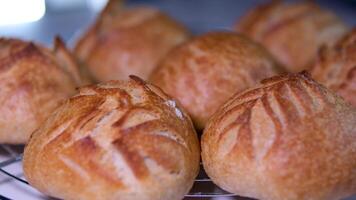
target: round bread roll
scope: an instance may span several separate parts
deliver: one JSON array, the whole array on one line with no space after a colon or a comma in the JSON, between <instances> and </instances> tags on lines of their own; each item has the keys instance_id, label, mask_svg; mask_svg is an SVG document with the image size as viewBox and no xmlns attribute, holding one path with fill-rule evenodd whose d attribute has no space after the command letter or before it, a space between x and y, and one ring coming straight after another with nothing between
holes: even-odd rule
<instances>
[{"instance_id":1,"label":"round bread roll","mask_svg":"<svg viewBox=\"0 0 356 200\"><path fill-rule=\"evenodd\" d=\"M98 18L96 22L82 37L78 42L75 48L75 53L82 64L87 67L92 76L98 81L117 80L127 80L129 75L136 75L146 79L154 68L156 67L157 63L170 49L188 38L188 31L179 23L160 11L149 7L141 7L126 9L121 6L122 1L116 0L110 0L106 7Z\"/></svg>"},{"instance_id":2,"label":"round bread roll","mask_svg":"<svg viewBox=\"0 0 356 200\"><path fill-rule=\"evenodd\" d=\"M312 75L315 79L340 95L345 99L355 106L356 106L356 29L355 29L343 38L335 45L331 47L329 46L324 46L320 51L318 59L315 65L311 71Z\"/></svg>"},{"instance_id":3,"label":"round bread roll","mask_svg":"<svg viewBox=\"0 0 356 200\"><path fill-rule=\"evenodd\" d=\"M344 23L330 11L321 8L312 2L306 1L293 4L287 4L280 1L272 1L272 2L259 6L252 10L238 22L235 28L238 31L243 33L257 41L262 43L277 59L282 64L291 72L298 72L310 67L317 55L318 50L321 45L325 43L332 43L338 40L348 29Z\"/></svg>"},{"instance_id":4,"label":"round bread roll","mask_svg":"<svg viewBox=\"0 0 356 200\"><path fill-rule=\"evenodd\" d=\"M54 49L50 50L36 44L15 39L10 39L0 38L0 108L0 143L19 144L26 143L30 135L57 105L61 101L67 98L75 93L75 88L82 83L77 66L73 58L65 47L62 41L58 37L55 41Z\"/></svg>"},{"instance_id":5,"label":"round bread roll","mask_svg":"<svg viewBox=\"0 0 356 200\"><path fill-rule=\"evenodd\" d=\"M202 136L202 155L203 165L210 178L218 185L228 191L244 196L267 200L330 200L341 199L356 193L356 110L349 105L345 101L314 81L306 74L301 74L278 76L263 81L260 86L235 95L215 113L207 125Z\"/></svg>"},{"instance_id":6,"label":"round bread roll","mask_svg":"<svg viewBox=\"0 0 356 200\"><path fill-rule=\"evenodd\" d=\"M198 129L203 129L207 120L217 109L217 108L236 92L246 89L254 85L264 78L274 75L278 72L278 68L273 60L267 52L260 46L239 34L226 32L215 32L206 34L195 38L174 49L165 57L152 74L150 81L162 88L165 92L178 99L189 113Z\"/></svg>"},{"instance_id":7,"label":"round bread roll","mask_svg":"<svg viewBox=\"0 0 356 200\"><path fill-rule=\"evenodd\" d=\"M99 199L122 200L171 200L182 199L191 187L199 169L200 152L198 139L189 117L177 106L176 102L168 97L158 88L145 83L138 78L132 77L130 81L113 81L97 85L81 88L79 94L71 98L59 107L38 130L34 132L24 152L24 174L30 184L45 194L62 199L89 200Z\"/></svg>"}]
</instances>

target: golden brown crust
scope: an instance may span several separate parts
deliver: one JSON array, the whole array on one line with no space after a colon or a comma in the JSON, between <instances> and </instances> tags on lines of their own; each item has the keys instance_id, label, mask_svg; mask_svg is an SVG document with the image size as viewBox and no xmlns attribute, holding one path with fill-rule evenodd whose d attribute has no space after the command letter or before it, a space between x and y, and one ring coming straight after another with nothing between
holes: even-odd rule
<instances>
[{"instance_id":1,"label":"golden brown crust","mask_svg":"<svg viewBox=\"0 0 356 200\"><path fill-rule=\"evenodd\" d=\"M87 85L91 83L92 83L92 81L88 75L84 73L81 73L80 69L79 68L78 63L73 54L66 48L65 44L59 36L56 36L54 40L54 45L52 53L55 57L58 63L67 73L71 75L75 82L77 86Z\"/></svg>"},{"instance_id":2,"label":"golden brown crust","mask_svg":"<svg viewBox=\"0 0 356 200\"><path fill-rule=\"evenodd\" d=\"M235 27L236 30L243 33L264 45L278 60L282 64L291 72L298 72L309 67L315 59L319 47L325 43L331 44L336 41L346 33L347 29L346 25L330 11L323 9L311 2L307 1L300 3L288 4L278 1L274 1L259 6L252 10L237 23Z\"/></svg>"},{"instance_id":3,"label":"golden brown crust","mask_svg":"<svg viewBox=\"0 0 356 200\"><path fill-rule=\"evenodd\" d=\"M81 82L74 60L70 56L63 43L57 39L57 44L54 51L52 51L36 44L15 39L10 39L0 38L0 112L0 143L10 143L12 144L25 143L28 139L30 135L37 127L57 105L61 101L73 94L76 88Z\"/></svg>"},{"instance_id":4,"label":"golden brown crust","mask_svg":"<svg viewBox=\"0 0 356 200\"><path fill-rule=\"evenodd\" d=\"M202 158L204 167L208 175L217 184L228 191L242 195L260 199L289 200L302 200L311 199L316 200L341 199L356 193L356 110L348 105L345 101L314 81L306 74L294 74L274 77L264 81L257 87L235 95L214 114L203 133L202 140Z\"/></svg>"},{"instance_id":5,"label":"golden brown crust","mask_svg":"<svg viewBox=\"0 0 356 200\"><path fill-rule=\"evenodd\" d=\"M160 200L181 199L190 189L199 169L199 143L193 126L188 116L176 105L175 101L171 99L155 86L147 84L137 77L133 77L128 81L114 81L81 88L78 95L71 98L61 105L32 136L25 150L24 157L24 169L25 175L30 184L46 194L63 199L116 199L125 200L135 199Z\"/></svg>"},{"instance_id":6,"label":"golden brown crust","mask_svg":"<svg viewBox=\"0 0 356 200\"><path fill-rule=\"evenodd\" d=\"M155 9L147 7L141 7L128 9L122 8L122 1L111 0L102 12L97 21L79 41L75 48L75 52L81 62L87 66L94 78L100 81L119 79L128 79L128 76L132 74L137 75L143 78L147 78L158 62L170 49L188 38L188 32L182 25L163 13Z\"/></svg>"},{"instance_id":7,"label":"golden brown crust","mask_svg":"<svg viewBox=\"0 0 356 200\"><path fill-rule=\"evenodd\" d=\"M162 88L164 91L178 99L190 114L197 128L202 129L210 116L215 112L217 108L233 94L252 86L262 79L274 75L278 72L276 65L267 52L260 46L246 38L236 33L220 32L210 33L195 38L181 45L170 52L163 60L155 70L150 78L152 82Z\"/></svg>"},{"instance_id":8,"label":"golden brown crust","mask_svg":"<svg viewBox=\"0 0 356 200\"><path fill-rule=\"evenodd\" d=\"M326 46L322 47L319 53L319 56L314 66L311 70L312 75L315 79L340 95L353 105L356 106L356 29L354 29L337 43L333 46Z\"/></svg>"}]
</instances>

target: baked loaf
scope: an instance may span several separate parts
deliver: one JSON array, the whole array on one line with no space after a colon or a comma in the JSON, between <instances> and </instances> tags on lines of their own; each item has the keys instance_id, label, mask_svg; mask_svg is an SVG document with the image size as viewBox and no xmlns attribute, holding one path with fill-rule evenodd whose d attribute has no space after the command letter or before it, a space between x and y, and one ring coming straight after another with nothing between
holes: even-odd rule
<instances>
[{"instance_id":1,"label":"baked loaf","mask_svg":"<svg viewBox=\"0 0 356 200\"><path fill-rule=\"evenodd\" d=\"M24 173L30 184L42 192L51 196L63 199L84 200L98 199L135 200L169 200L182 199L191 187L199 169L199 143L191 121L188 116L177 106L175 101L166 96L160 89L146 83L135 77L128 81L114 81L97 85L81 88L79 94L71 98L59 107L38 130L34 132L24 152Z\"/></svg>"},{"instance_id":2,"label":"baked loaf","mask_svg":"<svg viewBox=\"0 0 356 200\"><path fill-rule=\"evenodd\" d=\"M146 79L157 64L157 63L170 49L188 38L188 31L179 23L160 11L149 7L140 7L128 9L122 7L122 1L118 0L110 0L106 7L98 18L96 22L82 37L78 42L75 48L75 53L82 64L88 67L88 70L97 81L104 81L118 79L128 79L129 75L133 74Z\"/></svg>"},{"instance_id":3,"label":"baked loaf","mask_svg":"<svg viewBox=\"0 0 356 200\"><path fill-rule=\"evenodd\" d=\"M30 135L57 105L61 101L75 93L75 88L81 84L81 78L74 59L65 47L62 41L58 37L55 41L54 49L51 50L36 44L15 39L10 39L0 38L0 120L0 143L18 144L22 143L26 143Z\"/></svg>"},{"instance_id":4,"label":"baked loaf","mask_svg":"<svg viewBox=\"0 0 356 200\"><path fill-rule=\"evenodd\" d=\"M324 46L320 51L319 56L314 67L311 72L313 77L319 82L323 84L330 89L334 91L340 95L345 99L355 106L356 106L356 28L352 31L343 38L335 45L331 47L329 46Z\"/></svg>"},{"instance_id":5,"label":"baked loaf","mask_svg":"<svg viewBox=\"0 0 356 200\"><path fill-rule=\"evenodd\" d=\"M308 75L302 73L293 75L277 76L263 81L260 86L235 95L215 113L207 125L202 137L202 157L204 168L211 179L218 185L226 190L241 195L266 200L330 200L341 199L356 193L356 110L348 105L345 101L311 79Z\"/></svg>"},{"instance_id":6,"label":"baked loaf","mask_svg":"<svg viewBox=\"0 0 356 200\"><path fill-rule=\"evenodd\" d=\"M281 63L291 72L298 72L311 66L317 55L318 49L322 44L326 43L330 44L338 40L348 29L344 23L330 11L321 8L312 2L306 1L293 4L287 4L280 1L275 1L259 6L252 10L238 22L235 28L236 30L245 34L264 45L277 59Z\"/></svg>"},{"instance_id":7,"label":"baked loaf","mask_svg":"<svg viewBox=\"0 0 356 200\"><path fill-rule=\"evenodd\" d=\"M237 91L241 91L254 85L264 78L274 75L278 72L276 64L267 52L260 46L239 34L226 32L215 32L206 34L195 38L174 49L165 57L152 74L150 81L162 88L167 93L177 98L189 113L198 129L202 129L208 119L217 109L224 102Z\"/></svg>"}]
</instances>

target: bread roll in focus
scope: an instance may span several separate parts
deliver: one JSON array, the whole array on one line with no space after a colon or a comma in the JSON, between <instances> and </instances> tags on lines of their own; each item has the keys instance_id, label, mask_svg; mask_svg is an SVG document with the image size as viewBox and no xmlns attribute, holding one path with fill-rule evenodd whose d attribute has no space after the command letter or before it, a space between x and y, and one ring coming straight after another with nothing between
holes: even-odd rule
<instances>
[{"instance_id":1,"label":"bread roll in focus","mask_svg":"<svg viewBox=\"0 0 356 200\"><path fill-rule=\"evenodd\" d=\"M162 88L165 92L178 99L190 114L198 129L203 129L205 124L208 119L217 109L220 105L236 92L246 89L254 85L264 78L277 74L278 70L274 61L264 49L250 40L236 33L222 32L216 32L199 36L187 42L172 50L163 60L152 74L150 81Z\"/></svg>"},{"instance_id":2,"label":"bread roll in focus","mask_svg":"<svg viewBox=\"0 0 356 200\"><path fill-rule=\"evenodd\" d=\"M235 95L215 113L208 123L202 137L202 157L204 168L211 179L218 185L228 191L244 196L265 200L329 200L342 199L356 193L356 110L349 105L341 98L317 83L306 74L302 73L293 75L278 76L265 80L257 87Z\"/></svg>"},{"instance_id":3,"label":"bread roll in focus","mask_svg":"<svg viewBox=\"0 0 356 200\"><path fill-rule=\"evenodd\" d=\"M57 38L53 50L40 46L31 42L27 42L16 39L12 39L0 38L0 103L0 143L18 144L22 143L26 143L31 133L45 120L49 113L57 106L59 102L74 94L75 88L81 84L81 78L76 64L74 59L66 48L61 40Z\"/></svg>"},{"instance_id":4,"label":"bread roll in focus","mask_svg":"<svg viewBox=\"0 0 356 200\"><path fill-rule=\"evenodd\" d=\"M275 1L259 6L252 10L238 22L235 28L236 30L245 34L255 40L263 44L277 59L281 63L291 72L297 72L309 68L316 57L319 47L325 43L331 44L339 39L348 29L346 25L332 12L324 9L309 1L288 4L280 1Z\"/></svg>"},{"instance_id":5,"label":"bread roll in focus","mask_svg":"<svg viewBox=\"0 0 356 200\"><path fill-rule=\"evenodd\" d=\"M48 119L32 136L24 151L24 173L26 178L33 187L48 195L62 199L89 200L175 200L182 199L191 187L199 169L200 152L198 139L191 121L185 112L181 110L177 104L156 87L145 83L137 77L133 77L128 81L114 81L81 88L79 94L71 98L54 111Z\"/></svg>"},{"instance_id":6,"label":"bread roll in focus","mask_svg":"<svg viewBox=\"0 0 356 200\"><path fill-rule=\"evenodd\" d=\"M356 28L354 30L341 39L337 44L331 47L329 46L324 46L320 51L318 59L315 65L311 71L312 75L315 79L340 95L356 107Z\"/></svg>"},{"instance_id":7,"label":"bread roll in focus","mask_svg":"<svg viewBox=\"0 0 356 200\"><path fill-rule=\"evenodd\" d=\"M84 66L86 66L93 77L98 81L103 81L121 79L128 79L129 74L137 75L145 79L148 77L158 62L170 49L188 38L188 32L183 25L179 23L159 10L148 7L124 8L121 0L110 0L105 8L99 16L95 23L81 38L78 42L75 48L75 53Z\"/></svg>"}]
</instances>

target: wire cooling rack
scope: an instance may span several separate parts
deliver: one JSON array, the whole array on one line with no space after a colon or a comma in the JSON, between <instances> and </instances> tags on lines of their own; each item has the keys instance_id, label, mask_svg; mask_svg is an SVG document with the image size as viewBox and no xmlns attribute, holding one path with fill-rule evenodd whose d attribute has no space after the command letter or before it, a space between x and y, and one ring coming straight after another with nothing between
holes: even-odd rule
<instances>
[{"instance_id":1,"label":"wire cooling rack","mask_svg":"<svg viewBox=\"0 0 356 200\"><path fill-rule=\"evenodd\" d=\"M43 195L29 185L25 179L23 175L22 166L22 158L23 146L1 145L0 146L0 198L5 200L10 199L18 200L19 199L33 200L46 199L54 199ZM193 187L189 193L185 196L184 200L200 200L204 199L217 200L248 200L248 198L243 198L227 192L215 186L205 173L202 166L200 172L196 179Z\"/></svg>"}]
</instances>

